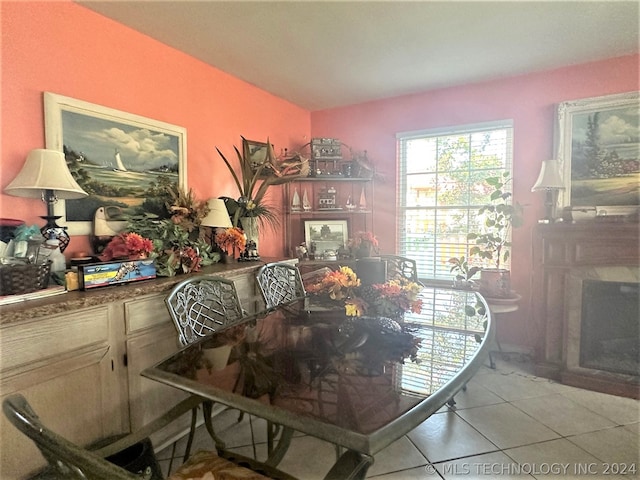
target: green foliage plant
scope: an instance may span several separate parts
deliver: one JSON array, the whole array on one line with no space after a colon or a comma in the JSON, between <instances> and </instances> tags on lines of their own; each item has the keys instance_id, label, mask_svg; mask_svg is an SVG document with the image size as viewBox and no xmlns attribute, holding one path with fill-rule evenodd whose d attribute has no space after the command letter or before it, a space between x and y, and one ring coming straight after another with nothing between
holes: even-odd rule
<instances>
[{"instance_id":1,"label":"green foliage plant","mask_svg":"<svg viewBox=\"0 0 640 480\"><path fill-rule=\"evenodd\" d=\"M500 176L486 178L485 182L493 189L490 195L490 202L484 205L477 212L482 218L482 228L480 232L469 232L466 238L475 243L469 250L469 254L492 263L496 269L500 269L501 264L509 260L511 243L510 237L511 229L521 226L523 222L521 205L511 203L512 193L505 189L511 180L510 172L505 172Z\"/></svg>"},{"instance_id":2,"label":"green foliage plant","mask_svg":"<svg viewBox=\"0 0 640 480\"><path fill-rule=\"evenodd\" d=\"M480 267L475 266L471 266L465 256L459 257L453 257L448 260L448 262L451 266L450 269L450 273L455 273L455 279L459 281L468 281L472 280L475 275L480 271Z\"/></svg>"},{"instance_id":3,"label":"green foliage plant","mask_svg":"<svg viewBox=\"0 0 640 480\"><path fill-rule=\"evenodd\" d=\"M215 263L220 260L220 255L200 237L199 227L202 219L206 216L209 210L206 201L197 201L191 189L187 192L174 185L167 185L164 194L167 215L163 216L149 212L140 213L129 218L127 231L135 232L152 240L154 247L153 256L154 257L158 276L173 276L180 273L186 273L199 271L201 267Z\"/></svg>"}]
</instances>

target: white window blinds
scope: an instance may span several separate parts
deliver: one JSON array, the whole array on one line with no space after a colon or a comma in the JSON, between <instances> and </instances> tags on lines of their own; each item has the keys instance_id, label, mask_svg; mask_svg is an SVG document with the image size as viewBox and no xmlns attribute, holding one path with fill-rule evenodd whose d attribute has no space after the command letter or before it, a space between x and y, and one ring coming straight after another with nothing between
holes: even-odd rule
<instances>
[{"instance_id":1,"label":"white window blinds","mask_svg":"<svg viewBox=\"0 0 640 480\"><path fill-rule=\"evenodd\" d=\"M447 261L450 257L468 256L469 246L466 235L471 229L478 231L477 211L480 206L489 202L491 187L484 182L485 177L499 176L505 171L511 172L513 127L511 120L470 125L443 129L397 134L399 165L398 185L399 199L398 212L399 254L416 259L420 278L448 280L452 278Z\"/></svg>"}]
</instances>

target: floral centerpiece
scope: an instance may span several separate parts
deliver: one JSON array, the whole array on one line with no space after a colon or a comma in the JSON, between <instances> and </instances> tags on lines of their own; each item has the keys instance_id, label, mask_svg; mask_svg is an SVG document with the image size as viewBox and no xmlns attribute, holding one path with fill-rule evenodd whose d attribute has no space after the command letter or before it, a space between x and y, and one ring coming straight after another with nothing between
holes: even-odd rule
<instances>
[{"instance_id":1,"label":"floral centerpiece","mask_svg":"<svg viewBox=\"0 0 640 480\"><path fill-rule=\"evenodd\" d=\"M386 361L404 362L405 357L418 362L418 351L421 341L412 334L409 327L396 321L406 312L420 313L423 303L418 297L421 287L415 283L403 280L391 280L383 284L363 286L352 268L342 266L339 270L327 272L322 278L306 287L308 293L322 300L323 304L332 303L337 306L345 308L345 313L348 318L340 328L342 335L366 338L365 344L356 347L369 369L375 369Z\"/></svg>"},{"instance_id":2,"label":"floral centerpiece","mask_svg":"<svg viewBox=\"0 0 640 480\"><path fill-rule=\"evenodd\" d=\"M241 229L237 227L232 227L220 231L215 236L215 241L222 251L231 257L235 257L235 252L238 251L242 252L244 250L246 243L246 239Z\"/></svg>"},{"instance_id":3,"label":"floral centerpiece","mask_svg":"<svg viewBox=\"0 0 640 480\"><path fill-rule=\"evenodd\" d=\"M100 258L104 261L109 261L113 259L131 259L146 258L154 249L152 241L134 232L126 232L113 237L104 250Z\"/></svg>"},{"instance_id":4,"label":"floral centerpiece","mask_svg":"<svg viewBox=\"0 0 640 480\"><path fill-rule=\"evenodd\" d=\"M339 270L333 271L328 271L320 281L310 285L307 289L308 293L321 296L326 295L330 300L339 301L352 298L357 287L360 287L361 283L354 271L351 268L343 266Z\"/></svg>"},{"instance_id":5,"label":"floral centerpiece","mask_svg":"<svg viewBox=\"0 0 640 480\"><path fill-rule=\"evenodd\" d=\"M360 280L351 268L343 266L339 270L327 272L320 280L305 287L307 292L325 301L327 300L344 305L346 316L363 316L367 315L397 319L407 312L419 313L422 308L422 300L418 297L421 290L420 285L405 279L398 279L390 280L382 284L363 286Z\"/></svg>"}]
</instances>

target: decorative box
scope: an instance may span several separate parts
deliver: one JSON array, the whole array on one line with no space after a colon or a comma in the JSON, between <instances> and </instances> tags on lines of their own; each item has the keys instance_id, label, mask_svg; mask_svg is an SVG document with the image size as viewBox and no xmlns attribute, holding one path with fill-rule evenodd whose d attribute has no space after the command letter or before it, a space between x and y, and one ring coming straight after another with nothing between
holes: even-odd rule
<instances>
[{"instance_id":1,"label":"decorative box","mask_svg":"<svg viewBox=\"0 0 640 480\"><path fill-rule=\"evenodd\" d=\"M135 282L143 280L152 279L156 277L156 269L153 259L142 259L140 260L124 260L105 262L96 264L78 265L78 277L80 290L85 290L94 288Z\"/></svg>"}]
</instances>

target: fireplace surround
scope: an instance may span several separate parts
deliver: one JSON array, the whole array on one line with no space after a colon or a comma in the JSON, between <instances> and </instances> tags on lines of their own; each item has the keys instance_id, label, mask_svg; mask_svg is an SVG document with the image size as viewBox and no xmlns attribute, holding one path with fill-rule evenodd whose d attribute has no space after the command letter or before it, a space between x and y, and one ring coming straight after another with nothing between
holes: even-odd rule
<instances>
[{"instance_id":1,"label":"fireplace surround","mask_svg":"<svg viewBox=\"0 0 640 480\"><path fill-rule=\"evenodd\" d=\"M584 360L584 350L581 357L581 343L610 353L623 350L632 356L638 349L638 338L623 339L624 335L614 331L622 327L615 322L628 322L618 319L622 314L620 302L630 302L626 296L616 300L610 298L620 287L637 296L637 285L639 281L640 262L639 223L612 222L601 219L573 224L538 225L534 228L533 249L532 314L537 336L535 340L535 361L537 374L571 385L617 395L640 398L640 372L633 370L637 364L629 363L612 369L607 363L611 360L609 355L599 364ZM588 341L582 335L597 327L604 320L610 327L595 335L600 339ZM584 306L599 320L584 324L583 313ZM637 315L634 324L628 325L630 337L637 331ZM601 305L596 304L598 293L602 294Z\"/></svg>"}]
</instances>

